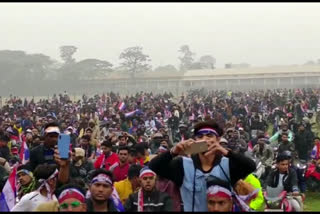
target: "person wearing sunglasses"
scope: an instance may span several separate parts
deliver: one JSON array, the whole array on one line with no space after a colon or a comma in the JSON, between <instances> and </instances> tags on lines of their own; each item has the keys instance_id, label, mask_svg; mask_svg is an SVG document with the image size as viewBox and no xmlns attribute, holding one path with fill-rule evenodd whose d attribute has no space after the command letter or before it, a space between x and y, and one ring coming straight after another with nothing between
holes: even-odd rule
<instances>
[{"instance_id":1,"label":"person wearing sunglasses","mask_svg":"<svg viewBox=\"0 0 320 214\"><path fill-rule=\"evenodd\" d=\"M126 211L133 212L168 212L173 211L173 202L171 197L167 193L158 191L155 186L156 186L156 173L151 170L147 167L145 167L140 170L140 174L139 176L141 187L139 191L131 194L125 203L124 207Z\"/></svg>"},{"instance_id":2,"label":"person wearing sunglasses","mask_svg":"<svg viewBox=\"0 0 320 214\"><path fill-rule=\"evenodd\" d=\"M159 155L151 160L149 167L158 175L173 181L180 189L184 211L208 211L206 195L206 178L211 177L217 177L222 180L229 182L231 186L234 186L239 179L244 179L246 176L255 171L256 165L254 161L240 153L236 153L220 145L220 140L224 130L213 120L209 120L195 124L194 129L194 137L178 143L169 151ZM203 152L191 155L191 157L186 157L186 151L191 148L191 145L199 141L206 141L209 150Z\"/></svg>"},{"instance_id":3,"label":"person wearing sunglasses","mask_svg":"<svg viewBox=\"0 0 320 214\"><path fill-rule=\"evenodd\" d=\"M62 212L86 212L87 210L87 206L85 202L85 192L80 186L73 184L67 184L58 189L57 194L56 194L58 199L59 205L59 211Z\"/></svg>"}]
</instances>

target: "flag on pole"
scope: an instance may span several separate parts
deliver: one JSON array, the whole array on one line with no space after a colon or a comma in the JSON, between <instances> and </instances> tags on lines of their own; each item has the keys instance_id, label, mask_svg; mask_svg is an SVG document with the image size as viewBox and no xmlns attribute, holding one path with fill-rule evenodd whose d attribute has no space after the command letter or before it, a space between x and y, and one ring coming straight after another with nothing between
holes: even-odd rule
<instances>
[{"instance_id":1,"label":"flag on pole","mask_svg":"<svg viewBox=\"0 0 320 214\"><path fill-rule=\"evenodd\" d=\"M26 164L29 160L30 158L30 154L26 141L23 141L22 144L20 151L19 157L21 161L22 164Z\"/></svg>"},{"instance_id":2,"label":"flag on pole","mask_svg":"<svg viewBox=\"0 0 320 214\"><path fill-rule=\"evenodd\" d=\"M15 206L16 196L16 173L18 165L19 164L16 164L13 169L8 179L5 184L0 196L0 212L10 212L11 209Z\"/></svg>"}]
</instances>

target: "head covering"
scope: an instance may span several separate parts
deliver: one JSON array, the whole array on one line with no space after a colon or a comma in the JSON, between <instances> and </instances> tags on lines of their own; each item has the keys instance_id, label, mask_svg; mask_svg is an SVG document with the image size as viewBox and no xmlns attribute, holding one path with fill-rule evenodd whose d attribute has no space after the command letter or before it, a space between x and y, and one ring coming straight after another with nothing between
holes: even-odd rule
<instances>
[{"instance_id":1,"label":"head covering","mask_svg":"<svg viewBox=\"0 0 320 214\"><path fill-rule=\"evenodd\" d=\"M47 198L50 200L54 199L53 198L53 191L51 189L50 185L48 183L49 180L53 178L57 177L59 172L58 169L56 169L53 174L52 174L46 179L40 179L37 181L41 184L40 185L38 189L39 193L40 191L44 186L47 190Z\"/></svg>"},{"instance_id":2,"label":"head covering","mask_svg":"<svg viewBox=\"0 0 320 214\"><path fill-rule=\"evenodd\" d=\"M220 137L219 136L218 132L214 129L209 127L204 127L200 129L196 132L196 135L203 134L212 134L216 136L216 137Z\"/></svg>"},{"instance_id":3,"label":"head covering","mask_svg":"<svg viewBox=\"0 0 320 214\"><path fill-rule=\"evenodd\" d=\"M63 190L60 194L58 199L59 203L61 203L65 200L70 198L74 198L78 200L82 203L86 202L85 201L85 196L78 190L74 188L70 188Z\"/></svg>"},{"instance_id":4,"label":"head covering","mask_svg":"<svg viewBox=\"0 0 320 214\"><path fill-rule=\"evenodd\" d=\"M213 185L209 187L207 191L207 196L210 197L221 197L226 198L231 200L232 199L232 195L231 191L224 187L217 185Z\"/></svg>"},{"instance_id":5,"label":"head covering","mask_svg":"<svg viewBox=\"0 0 320 214\"><path fill-rule=\"evenodd\" d=\"M85 152L84 149L80 148L75 148L75 156L78 157L84 157L85 156Z\"/></svg>"},{"instance_id":6,"label":"head covering","mask_svg":"<svg viewBox=\"0 0 320 214\"><path fill-rule=\"evenodd\" d=\"M166 147L162 146L160 146L158 150L159 153L163 153L168 151L168 149Z\"/></svg>"},{"instance_id":7,"label":"head covering","mask_svg":"<svg viewBox=\"0 0 320 214\"><path fill-rule=\"evenodd\" d=\"M106 183L112 186L113 184L112 179L107 175L103 173L101 173L99 174L91 180L91 184L93 184L99 182Z\"/></svg>"},{"instance_id":8,"label":"head covering","mask_svg":"<svg viewBox=\"0 0 320 214\"><path fill-rule=\"evenodd\" d=\"M143 196L143 192L141 188L140 189L138 192L138 210L136 211L140 212L143 212L144 204ZM142 178L145 176L149 175L156 176L155 172L154 172L150 169L147 167L145 167L140 170L140 174L139 177Z\"/></svg>"},{"instance_id":9,"label":"head covering","mask_svg":"<svg viewBox=\"0 0 320 214\"><path fill-rule=\"evenodd\" d=\"M18 171L17 171L16 175L18 178L19 173L24 173L30 176L32 180L31 181L28 186L20 186L19 190L18 191L18 197L20 198L24 195L33 191L34 191L35 187L35 179L32 172L26 169L22 169Z\"/></svg>"},{"instance_id":10,"label":"head covering","mask_svg":"<svg viewBox=\"0 0 320 214\"><path fill-rule=\"evenodd\" d=\"M156 176L156 173L150 169L148 168L150 167L145 167L140 170L140 173L139 177L141 178L148 175L155 176Z\"/></svg>"},{"instance_id":11,"label":"head covering","mask_svg":"<svg viewBox=\"0 0 320 214\"><path fill-rule=\"evenodd\" d=\"M59 127L51 126L49 126L46 130L45 128L45 132L46 134L51 133L55 133L60 134L60 130Z\"/></svg>"}]
</instances>

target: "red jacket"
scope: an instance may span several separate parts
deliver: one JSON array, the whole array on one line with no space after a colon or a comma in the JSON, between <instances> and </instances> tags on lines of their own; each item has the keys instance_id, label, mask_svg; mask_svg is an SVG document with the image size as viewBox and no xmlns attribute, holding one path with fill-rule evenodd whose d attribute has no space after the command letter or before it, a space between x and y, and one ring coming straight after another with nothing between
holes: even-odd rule
<instances>
[{"instance_id":1,"label":"red jacket","mask_svg":"<svg viewBox=\"0 0 320 214\"><path fill-rule=\"evenodd\" d=\"M120 167L120 163L116 163L118 164L113 166L116 166L112 169L110 167L110 171L111 169L114 175L115 180L116 182L126 179L128 175L129 165L130 167L129 163L126 163L124 166Z\"/></svg>"},{"instance_id":2,"label":"red jacket","mask_svg":"<svg viewBox=\"0 0 320 214\"><path fill-rule=\"evenodd\" d=\"M94 164L94 167L97 169L102 168L103 164L104 161L105 170L109 170L110 167L115 164L119 161L118 155L115 153L111 152L111 154L106 158L105 159L105 155L100 155L97 159Z\"/></svg>"}]
</instances>

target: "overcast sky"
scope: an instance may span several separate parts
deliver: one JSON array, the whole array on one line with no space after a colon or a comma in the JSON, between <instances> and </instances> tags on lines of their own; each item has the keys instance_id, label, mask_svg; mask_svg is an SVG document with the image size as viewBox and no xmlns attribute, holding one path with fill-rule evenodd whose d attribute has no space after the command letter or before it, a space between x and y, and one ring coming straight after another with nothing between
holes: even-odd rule
<instances>
[{"instance_id":1,"label":"overcast sky","mask_svg":"<svg viewBox=\"0 0 320 214\"><path fill-rule=\"evenodd\" d=\"M23 50L29 53L43 53L59 60L59 46L66 45L73 45L79 48L74 57L78 60L89 58L95 58L107 60L117 66L119 62L119 55L125 48L138 45L143 47L145 53L150 55L153 67L168 64L179 65L178 50L181 45L188 44L192 51L196 53L196 59L205 54L211 54L217 59L217 67L223 67L225 63L240 63L245 62L255 66L260 66L282 64L302 64L309 60L316 60L320 58L320 3L315 3L0 3L0 49Z\"/></svg>"}]
</instances>

